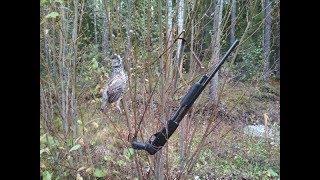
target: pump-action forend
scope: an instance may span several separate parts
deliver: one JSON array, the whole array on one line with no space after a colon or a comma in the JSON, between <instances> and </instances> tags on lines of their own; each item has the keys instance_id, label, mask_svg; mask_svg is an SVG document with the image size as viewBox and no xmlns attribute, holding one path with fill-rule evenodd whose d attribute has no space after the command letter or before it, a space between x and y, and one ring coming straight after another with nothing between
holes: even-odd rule
<instances>
[{"instance_id":1,"label":"pump-action forend","mask_svg":"<svg viewBox=\"0 0 320 180\"><path fill-rule=\"evenodd\" d=\"M188 92L183 98L178 109L174 114L167 122L166 127L163 127L162 130L152 135L147 143L138 142L135 138L132 142L133 149L140 150L145 150L151 155L153 155L163 147L167 141L177 128L182 119L199 96L210 81L221 67L231 53L236 47L240 43L237 39L226 53L222 59L216 66L212 72L208 75L203 75L200 80L191 87Z\"/></svg>"}]
</instances>

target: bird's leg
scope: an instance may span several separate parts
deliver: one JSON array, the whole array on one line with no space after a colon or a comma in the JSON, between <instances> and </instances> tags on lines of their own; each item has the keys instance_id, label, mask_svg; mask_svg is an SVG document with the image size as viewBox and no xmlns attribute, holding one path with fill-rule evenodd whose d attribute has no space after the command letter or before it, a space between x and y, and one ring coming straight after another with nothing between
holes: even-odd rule
<instances>
[{"instance_id":1,"label":"bird's leg","mask_svg":"<svg viewBox=\"0 0 320 180\"><path fill-rule=\"evenodd\" d=\"M121 114L122 112L120 106L120 100L121 99L117 100L116 105L116 107Z\"/></svg>"}]
</instances>

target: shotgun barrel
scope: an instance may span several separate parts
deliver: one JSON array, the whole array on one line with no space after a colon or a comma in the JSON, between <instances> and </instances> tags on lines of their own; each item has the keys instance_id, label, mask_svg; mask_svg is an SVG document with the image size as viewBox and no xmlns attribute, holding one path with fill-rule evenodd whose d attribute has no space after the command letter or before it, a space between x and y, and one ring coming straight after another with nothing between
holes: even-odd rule
<instances>
[{"instance_id":1,"label":"shotgun barrel","mask_svg":"<svg viewBox=\"0 0 320 180\"><path fill-rule=\"evenodd\" d=\"M152 155L159 151L165 144L170 137L175 131L178 128L179 124L185 115L196 100L210 81L218 71L231 53L236 47L240 43L237 39L229 49L226 53L222 59L215 67L212 72L208 75L203 75L199 81L192 86L187 93L183 98L177 111L173 115L167 122L165 127L163 127L160 131L156 133L151 136L147 143L138 142L136 139L133 139L132 144L132 148L138 150L143 150L147 151L151 155Z\"/></svg>"}]
</instances>

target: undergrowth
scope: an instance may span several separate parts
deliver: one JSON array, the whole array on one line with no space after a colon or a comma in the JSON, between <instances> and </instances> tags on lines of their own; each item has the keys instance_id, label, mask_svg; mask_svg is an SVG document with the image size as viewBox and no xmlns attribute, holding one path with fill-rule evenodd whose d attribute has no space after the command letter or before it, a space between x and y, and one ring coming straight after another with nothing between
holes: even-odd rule
<instances>
[{"instance_id":1,"label":"undergrowth","mask_svg":"<svg viewBox=\"0 0 320 180\"><path fill-rule=\"evenodd\" d=\"M114 108L104 115L97 111L99 104L99 98L90 101L80 107L78 124L82 135L75 140L63 138L63 135L58 133L53 136L49 135L42 130L40 140L41 144L40 151L41 162L40 171L45 179L68 179L76 177L87 179L101 179L102 177L108 179L138 179L136 169L136 165L134 159L137 158L143 168L143 174L152 179L150 175L154 171L152 158L144 152L132 150L128 141L129 130L125 124L123 116L116 113ZM270 119L270 127L274 124L279 124L279 108L278 100L262 101L253 97L260 94L267 93L273 93L278 99L277 89L276 85L272 87L274 92L260 90L253 86L249 88L247 84L235 84L230 83L224 86L224 94L220 102L227 108L226 113L229 117L224 120L214 133L207 137L207 143L201 152L192 172L183 177L189 179L276 179L280 178L280 151L279 144L273 144L266 139L248 136L243 133L242 128L246 125L260 123L263 121L263 112L275 112L273 115L269 113ZM176 174L180 163L178 140L179 142L178 132L175 132L168 142L170 166L170 174ZM196 127L200 129L195 134L189 151L193 152L200 141L205 127L205 122L200 120L207 114L198 112L192 120L192 128ZM230 109L235 105L235 110L229 113ZM145 119L146 122L153 121L150 119ZM147 131L150 135L155 132ZM80 163L74 164L75 160Z\"/></svg>"}]
</instances>

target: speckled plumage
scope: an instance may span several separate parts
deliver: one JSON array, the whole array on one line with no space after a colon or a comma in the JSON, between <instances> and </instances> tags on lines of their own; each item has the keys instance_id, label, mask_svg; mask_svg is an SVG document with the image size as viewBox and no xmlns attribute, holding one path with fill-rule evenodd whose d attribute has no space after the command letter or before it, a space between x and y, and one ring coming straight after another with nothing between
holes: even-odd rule
<instances>
[{"instance_id":1,"label":"speckled plumage","mask_svg":"<svg viewBox=\"0 0 320 180\"><path fill-rule=\"evenodd\" d=\"M112 63L112 71L111 76L108 81L103 90L102 96L102 100L101 109L103 111L107 108L109 104L116 103L117 110L118 109L121 113L120 105L120 101L125 91L126 90L128 77L125 71L123 65L121 56L114 54L111 59Z\"/></svg>"}]
</instances>

